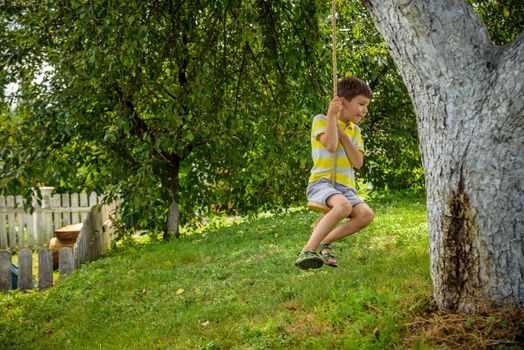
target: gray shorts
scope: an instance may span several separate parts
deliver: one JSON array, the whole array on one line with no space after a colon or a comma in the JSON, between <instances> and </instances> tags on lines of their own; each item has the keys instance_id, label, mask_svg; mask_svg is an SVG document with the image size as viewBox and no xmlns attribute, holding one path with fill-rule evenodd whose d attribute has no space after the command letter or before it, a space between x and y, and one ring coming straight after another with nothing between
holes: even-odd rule
<instances>
[{"instance_id":1,"label":"gray shorts","mask_svg":"<svg viewBox=\"0 0 524 350\"><path fill-rule=\"evenodd\" d=\"M308 184L306 193L308 201L315 202L320 204L324 206L328 206L327 199L331 196L337 194L341 194L351 203L353 207L364 202L363 200L356 196L356 189L351 187L336 183L334 188L330 179L323 178L315 182Z\"/></svg>"}]
</instances>

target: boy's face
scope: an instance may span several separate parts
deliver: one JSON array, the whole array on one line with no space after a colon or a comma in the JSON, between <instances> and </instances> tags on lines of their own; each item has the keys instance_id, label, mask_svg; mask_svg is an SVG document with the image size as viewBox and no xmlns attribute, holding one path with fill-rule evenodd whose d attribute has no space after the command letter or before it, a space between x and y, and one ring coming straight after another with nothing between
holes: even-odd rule
<instances>
[{"instance_id":1,"label":"boy's face","mask_svg":"<svg viewBox=\"0 0 524 350\"><path fill-rule=\"evenodd\" d=\"M371 100L363 95L358 95L349 101L343 97L341 99L343 108L340 114L340 119L346 123L351 122L357 125L361 120L368 112L368 106Z\"/></svg>"}]
</instances>

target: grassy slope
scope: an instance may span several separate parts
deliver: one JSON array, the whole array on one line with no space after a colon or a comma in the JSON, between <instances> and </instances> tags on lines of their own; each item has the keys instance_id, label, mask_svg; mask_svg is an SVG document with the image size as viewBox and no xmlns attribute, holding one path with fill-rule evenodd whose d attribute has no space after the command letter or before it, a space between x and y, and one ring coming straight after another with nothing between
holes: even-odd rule
<instances>
[{"instance_id":1,"label":"grassy slope","mask_svg":"<svg viewBox=\"0 0 524 350\"><path fill-rule=\"evenodd\" d=\"M408 332L405 326L413 312L426 307L431 293L431 283L429 275L428 238L423 197L405 192L385 199L369 199L377 214L375 221L370 227L334 246L339 262L339 269L324 268L316 271L302 271L293 266L296 254L309 236L309 226L318 215L304 210L254 220L187 237L164 244L129 248L84 266L57 286L47 291L27 294L14 294L0 297L0 349L200 349L236 349L281 348L313 349L332 348L389 349L401 346Z\"/></svg>"}]
</instances>

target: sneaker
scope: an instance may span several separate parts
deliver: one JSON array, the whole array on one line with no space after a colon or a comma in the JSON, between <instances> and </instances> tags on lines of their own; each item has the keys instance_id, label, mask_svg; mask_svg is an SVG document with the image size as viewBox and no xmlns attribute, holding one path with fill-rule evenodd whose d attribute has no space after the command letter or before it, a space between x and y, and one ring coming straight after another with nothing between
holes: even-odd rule
<instances>
[{"instance_id":1,"label":"sneaker","mask_svg":"<svg viewBox=\"0 0 524 350\"><path fill-rule=\"evenodd\" d=\"M307 251L299 253L297 260L295 261L295 265L300 268L304 270L311 269L316 269L321 268L324 263L323 259L314 251Z\"/></svg>"}]
</instances>

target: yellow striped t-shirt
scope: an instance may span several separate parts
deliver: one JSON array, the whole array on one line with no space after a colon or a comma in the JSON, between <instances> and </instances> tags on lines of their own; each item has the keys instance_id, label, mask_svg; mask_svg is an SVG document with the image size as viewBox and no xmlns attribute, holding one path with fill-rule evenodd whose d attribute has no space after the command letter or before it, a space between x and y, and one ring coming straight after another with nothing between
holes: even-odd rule
<instances>
[{"instance_id":1,"label":"yellow striped t-shirt","mask_svg":"<svg viewBox=\"0 0 524 350\"><path fill-rule=\"evenodd\" d=\"M314 182L322 178L331 179L331 172L333 160L333 155L324 146L319 140L319 136L326 131L327 123L327 116L323 115L316 115L313 120L311 134L311 143L313 163L314 163L310 173L309 182ZM336 167L336 182L348 186L356 188L355 178L355 174L352 166L340 141L337 148ZM347 125L337 118L337 122L343 129L357 149L364 153L363 142L359 126L351 122Z\"/></svg>"}]
</instances>

